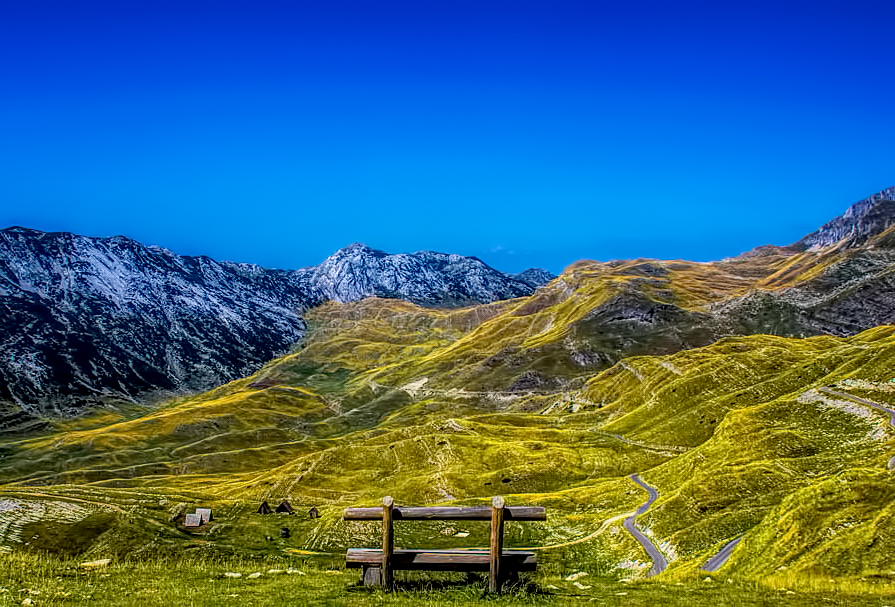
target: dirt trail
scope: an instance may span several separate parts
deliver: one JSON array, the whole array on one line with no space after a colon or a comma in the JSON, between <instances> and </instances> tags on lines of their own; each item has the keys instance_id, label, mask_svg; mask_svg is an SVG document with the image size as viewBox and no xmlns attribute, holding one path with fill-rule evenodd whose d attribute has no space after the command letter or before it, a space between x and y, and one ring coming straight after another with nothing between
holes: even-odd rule
<instances>
[{"instance_id":1,"label":"dirt trail","mask_svg":"<svg viewBox=\"0 0 895 607\"><path fill-rule=\"evenodd\" d=\"M647 512L659 496L658 491L641 480L638 474L632 474L629 478L646 490L649 495L649 499L637 509L635 513L624 520L624 526L643 547L653 561L653 566L647 575L651 577L658 574L665 570L667 566L667 562L664 556L654 543L636 527L635 523L636 517Z\"/></svg>"},{"instance_id":2,"label":"dirt trail","mask_svg":"<svg viewBox=\"0 0 895 607\"><path fill-rule=\"evenodd\" d=\"M624 518L632 515L632 513L624 513L605 520L597 530L585 536L562 543L544 546L535 546L522 548L522 549L535 551L552 549L565 547L586 542L595 538L604 532L609 529L610 525Z\"/></svg>"}]
</instances>

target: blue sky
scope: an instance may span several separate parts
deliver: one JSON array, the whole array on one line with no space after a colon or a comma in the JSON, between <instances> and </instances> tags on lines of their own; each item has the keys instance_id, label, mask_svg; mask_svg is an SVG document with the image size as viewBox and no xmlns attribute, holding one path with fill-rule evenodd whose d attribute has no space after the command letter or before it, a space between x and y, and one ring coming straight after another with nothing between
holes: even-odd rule
<instances>
[{"instance_id":1,"label":"blue sky","mask_svg":"<svg viewBox=\"0 0 895 607\"><path fill-rule=\"evenodd\" d=\"M895 77L895 2L668 2L395 0L287 2L57 2L31 1L0 3L0 223L102 236L120 234L177 251L285 268L312 265L355 240L393 253L430 249L474 255L507 272L538 265L556 272L579 258L657 257L708 260L737 254L759 244L793 242L867 195L895 183L895 121L891 90Z\"/></svg>"}]
</instances>

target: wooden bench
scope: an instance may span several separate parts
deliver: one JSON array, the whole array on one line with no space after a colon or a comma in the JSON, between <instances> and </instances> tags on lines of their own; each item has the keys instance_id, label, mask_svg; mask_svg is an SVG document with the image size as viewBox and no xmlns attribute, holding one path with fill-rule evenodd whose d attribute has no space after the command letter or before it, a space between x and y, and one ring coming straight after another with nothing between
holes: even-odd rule
<instances>
[{"instance_id":1,"label":"wooden bench","mask_svg":"<svg viewBox=\"0 0 895 607\"><path fill-rule=\"evenodd\" d=\"M537 563L535 553L528 551L503 550L504 521L546 521L545 507L506 507L503 497L493 497L491 506L467 507L396 507L391 497L384 497L382 507L366 508L347 508L343 514L343 520L382 520L382 549L349 548L346 555L346 567L351 568L363 568L363 582L368 585L378 585L390 590L393 584L393 570L429 570L438 571L489 572L489 591L499 592L503 580L510 572L534 571ZM490 547L486 549L470 550L394 550L394 521L406 521L428 520L491 521Z\"/></svg>"}]
</instances>

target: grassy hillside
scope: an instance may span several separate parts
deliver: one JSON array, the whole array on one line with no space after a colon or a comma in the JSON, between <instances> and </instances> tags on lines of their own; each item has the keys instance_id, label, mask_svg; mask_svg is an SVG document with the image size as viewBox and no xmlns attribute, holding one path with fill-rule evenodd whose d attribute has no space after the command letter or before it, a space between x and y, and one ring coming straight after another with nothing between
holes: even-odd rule
<instances>
[{"instance_id":1,"label":"grassy hillside","mask_svg":"<svg viewBox=\"0 0 895 607\"><path fill-rule=\"evenodd\" d=\"M508 525L507 544L539 548L543 576L583 569L604 580L642 576L650 565L640 545L621 528L621 520L646 499L646 493L626 477L638 471L661 495L638 523L670 559L666 579L687 579L730 538L744 537L722 574L745 580L777 580L788 586L832 579L838 587L890 579L884 556L895 548L891 525L888 459L895 454L895 436L884 413L819 391L824 386L889 404L895 394L895 327L880 327L850 338L821 337L797 339L760 335L724 339L711 345L667 355L630 357L574 385L553 390L499 391L461 389L431 371L445 349L457 347L522 302L448 312L423 310L400 302L363 301L375 311L328 304L316 312L314 332L302 350L272 362L256 374L202 395L168 403L147 413L101 414L60 424L46 435L3 442L0 541L9 547L87 557L160 556L190 549L194 554L335 559L348 546L376 544L377 526L341 522L340 511L346 505L373 505L386 493L407 505L439 503L475 504L495 494L507 495L509 503L546 505L547 523ZM487 525L424 523L398 526L398 545L459 547L487 543ZM322 518L255 514L261 499L276 503L287 498L300 512L317 505ZM199 505L213 506L217 519L206 528L191 531L179 526L184 514ZM279 537L282 526L290 527L290 538Z\"/></svg>"}]
</instances>

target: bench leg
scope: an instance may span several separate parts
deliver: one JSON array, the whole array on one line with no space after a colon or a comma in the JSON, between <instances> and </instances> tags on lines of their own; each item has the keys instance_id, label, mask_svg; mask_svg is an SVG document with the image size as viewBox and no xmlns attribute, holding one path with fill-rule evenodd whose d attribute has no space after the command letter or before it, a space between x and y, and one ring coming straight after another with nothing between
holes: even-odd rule
<instances>
[{"instance_id":1,"label":"bench leg","mask_svg":"<svg viewBox=\"0 0 895 607\"><path fill-rule=\"evenodd\" d=\"M364 566L363 569L362 579L364 586L382 586L381 568L377 566Z\"/></svg>"}]
</instances>

